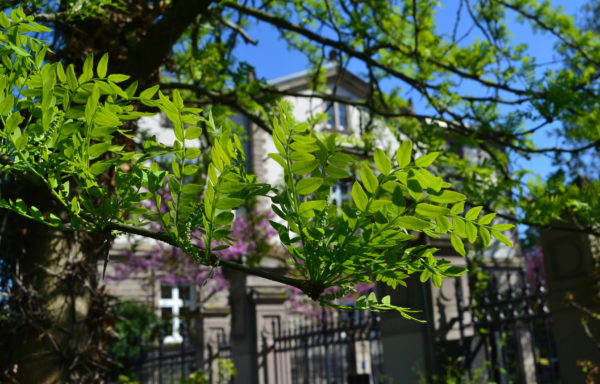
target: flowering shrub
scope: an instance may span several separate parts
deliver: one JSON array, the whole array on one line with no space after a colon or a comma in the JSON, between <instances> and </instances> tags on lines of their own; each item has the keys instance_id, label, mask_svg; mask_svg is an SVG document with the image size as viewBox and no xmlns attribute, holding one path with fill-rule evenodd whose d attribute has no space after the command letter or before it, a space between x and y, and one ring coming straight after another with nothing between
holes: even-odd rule
<instances>
[{"instance_id":1,"label":"flowering shrub","mask_svg":"<svg viewBox=\"0 0 600 384\"><path fill-rule=\"evenodd\" d=\"M195 286L204 285L209 278L213 277L213 282L207 286L203 297L206 301L216 292L226 289L228 284L221 269L214 269L198 264L187 256L182 250L156 241L151 250L146 252L140 252L136 250L138 244L133 244L132 248L124 251L126 257L124 261L115 266L115 274L109 277L118 281L136 277L145 279L147 284L158 282L171 285L188 284ZM264 255L274 256L278 254L277 247L273 240L277 232L273 230L268 221L272 216L268 213L260 213L253 211L247 214L239 213L232 223L232 238L234 239L229 247L215 252L220 255L223 259L241 261L245 259L246 263L257 264ZM203 246L201 237L197 236L197 242L199 246Z\"/></svg>"}]
</instances>

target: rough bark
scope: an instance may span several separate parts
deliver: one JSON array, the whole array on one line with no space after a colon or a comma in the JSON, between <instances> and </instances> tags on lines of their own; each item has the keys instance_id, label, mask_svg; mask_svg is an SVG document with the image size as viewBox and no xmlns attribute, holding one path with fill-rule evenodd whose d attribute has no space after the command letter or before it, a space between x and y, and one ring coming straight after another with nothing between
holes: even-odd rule
<instances>
[{"instance_id":1,"label":"rough bark","mask_svg":"<svg viewBox=\"0 0 600 384\"><path fill-rule=\"evenodd\" d=\"M11 263L12 271L8 316L2 319L0 334L0 365L4 370L0 375L0 381L23 383L61 383L102 382L107 364L104 353L104 346L108 339L111 319L106 310L106 295L98 286L97 259L105 242L101 236L60 232L9 213L3 212L1 219L4 229L0 240L1 260ZM41 208L49 209L50 205L45 195L32 185L28 187L29 202ZM12 190L24 189L23 184L17 187Z\"/></svg>"},{"instance_id":2,"label":"rough bark","mask_svg":"<svg viewBox=\"0 0 600 384\"><path fill-rule=\"evenodd\" d=\"M0 317L0 382L33 383L89 383L102 382L107 365L104 347L109 337L112 318L107 311L107 297L98 284L97 261L109 243L106 236L59 232L6 212L0 212L0 221L6 224L0 228L0 261L10 264L11 291L8 306L10 316ZM164 10L158 8L146 14L148 3L132 1L140 17L128 19L125 14L115 13L108 24L99 20L87 20L69 25L58 21L55 25L64 42L59 53L60 58L78 65L86 54L107 52L111 53L112 71L129 74L143 86L157 81L158 70L168 57L173 46L199 14L207 11L211 0L175 0ZM22 197L44 211L56 211L49 197L43 193L43 187L23 183L11 182L2 186L2 197ZM163 13L157 21L152 15L156 12Z\"/></svg>"}]
</instances>

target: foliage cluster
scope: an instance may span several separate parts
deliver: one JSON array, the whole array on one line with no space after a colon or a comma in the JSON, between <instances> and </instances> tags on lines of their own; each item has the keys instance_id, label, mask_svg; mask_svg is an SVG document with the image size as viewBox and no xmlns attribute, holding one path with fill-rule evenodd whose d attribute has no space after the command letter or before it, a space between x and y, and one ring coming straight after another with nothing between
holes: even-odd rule
<instances>
[{"instance_id":1,"label":"foliage cluster","mask_svg":"<svg viewBox=\"0 0 600 384\"><path fill-rule=\"evenodd\" d=\"M44 212L20 199L1 199L1 206L31 219L62 230L137 234L159 240L181 249L196 263L213 267L223 266L262 276L297 287L316 300L328 305L336 295L322 295L325 289L337 286L344 295L358 283L380 280L394 287L413 273L419 273L423 282L431 279L438 287L443 277L455 276L465 271L433 256L436 249L423 245L413 246L416 232L435 238L447 234L458 253L465 255L463 239L474 242L479 238L485 246L492 236L505 243L511 243L500 231L511 228L508 224L490 224L495 214L480 215L483 207L473 207L464 213L466 196L449 188L450 184L426 170L440 154L433 152L413 159L411 140L403 141L394 159L376 148L372 162L348 155L336 145L336 136L316 133L313 124L295 122L285 104L273 122L274 140L278 153L269 155L283 167L285 184L280 187L260 183L246 171L244 151L239 137L227 127L218 127L211 116L200 109L186 106L177 89L170 98L153 86L138 93L135 81L124 90L119 86L128 76L107 73L108 58L105 54L97 63L89 55L78 77L73 66L43 62L47 46L27 33L46 31L17 9L10 18L2 18L6 32L1 35L6 47L2 52L3 92L0 115L5 123L1 153L3 175L29 178L49 191L58 208L57 212ZM271 221L287 250L297 275L291 278L276 275L224 259L216 253L232 245L231 228L235 210L255 196L265 196L273 201L273 209L280 221ZM145 141L143 151L134 151L116 143L120 137L132 137L124 122L149 114L133 110L136 102L159 110L171 120L176 140L172 149L151 139ZM195 162L201 151L187 143L199 138L204 131L212 137L211 158L204 184L186 181L188 177L201 171ZM353 203L341 208L328 202L332 186L340 179L349 178L354 173L359 176L352 188ZM392 306L387 298L379 301L372 295L356 301L359 309L381 310L394 308L409 318L408 309ZM162 170L155 159L171 157L170 170ZM161 190L169 190L164 213ZM145 228L153 222L162 229L157 232ZM102 177L110 177L109 187L101 182Z\"/></svg>"}]
</instances>

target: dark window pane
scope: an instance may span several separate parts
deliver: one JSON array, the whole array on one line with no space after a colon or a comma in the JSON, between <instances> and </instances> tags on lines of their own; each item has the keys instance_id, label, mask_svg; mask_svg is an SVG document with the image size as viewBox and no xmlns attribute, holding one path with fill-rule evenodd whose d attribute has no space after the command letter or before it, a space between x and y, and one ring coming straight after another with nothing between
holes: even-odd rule
<instances>
[{"instance_id":1,"label":"dark window pane","mask_svg":"<svg viewBox=\"0 0 600 384\"><path fill-rule=\"evenodd\" d=\"M190 286L180 285L179 288L179 298L183 300L190 300L191 296L190 294L191 288Z\"/></svg>"},{"instance_id":2,"label":"dark window pane","mask_svg":"<svg viewBox=\"0 0 600 384\"><path fill-rule=\"evenodd\" d=\"M335 128L335 124L334 113L333 103L328 103L326 107L326 112L328 116L327 123L327 128L329 129L333 129Z\"/></svg>"},{"instance_id":3,"label":"dark window pane","mask_svg":"<svg viewBox=\"0 0 600 384\"><path fill-rule=\"evenodd\" d=\"M161 307L161 318L166 319L170 319L172 316L172 308L167 307L163 307L162 309Z\"/></svg>"},{"instance_id":4,"label":"dark window pane","mask_svg":"<svg viewBox=\"0 0 600 384\"><path fill-rule=\"evenodd\" d=\"M342 104L337 104L338 120L338 127L336 127L340 130L345 130L348 128L347 119L346 106Z\"/></svg>"},{"instance_id":5,"label":"dark window pane","mask_svg":"<svg viewBox=\"0 0 600 384\"><path fill-rule=\"evenodd\" d=\"M162 285L161 288L161 298L165 299L169 299L172 298L172 287L168 285Z\"/></svg>"}]
</instances>

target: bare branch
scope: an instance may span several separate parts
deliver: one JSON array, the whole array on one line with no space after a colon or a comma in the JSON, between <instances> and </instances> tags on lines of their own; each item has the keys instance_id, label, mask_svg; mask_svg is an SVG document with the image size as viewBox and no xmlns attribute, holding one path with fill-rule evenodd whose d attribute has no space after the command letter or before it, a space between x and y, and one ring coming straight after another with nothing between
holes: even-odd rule
<instances>
[{"instance_id":1,"label":"bare branch","mask_svg":"<svg viewBox=\"0 0 600 384\"><path fill-rule=\"evenodd\" d=\"M58 12L54 13L42 13L33 15L36 22L57 22L64 21L66 18L66 12Z\"/></svg>"},{"instance_id":2,"label":"bare branch","mask_svg":"<svg viewBox=\"0 0 600 384\"><path fill-rule=\"evenodd\" d=\"M439 86L426 83L415 79L401 72L380 63L367 53L356 50L352 48L343 42L330 39L305 28L302 26L252 7L245 6L236 2L226 2L224 5L283 29L299 34L311 40L321 44L338 50L363 61L367 64L379 68L401 80L415 88L420 90L424 88L435 89L439 89Z\"/></svg>"},{"instance_id":3,"label":"bare branch","mask_svg":"<svg viewBox=\"0 0 600 384\"><path fill-rule=\"evenodd\" d=\"M219 21L223 24L231 29L241 36L247 44L257 45L258 41L254 39L252 39L246 31L239 25L226 18L222 17L218 17Z\"/></svg>"}]
</instances>

